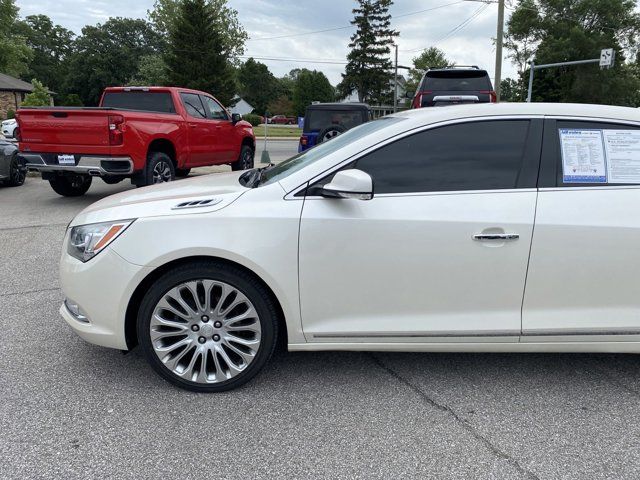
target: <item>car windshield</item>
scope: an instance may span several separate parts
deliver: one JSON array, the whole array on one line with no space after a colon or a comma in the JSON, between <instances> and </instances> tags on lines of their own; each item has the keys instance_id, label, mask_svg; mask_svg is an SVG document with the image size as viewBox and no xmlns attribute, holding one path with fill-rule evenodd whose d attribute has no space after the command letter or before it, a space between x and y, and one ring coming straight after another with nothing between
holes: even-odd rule
<instances>
[{"instance_id":1,"label":"car windshield","mask_svg":"<svg viewBox=\"0 0 640 480\"><path fill-rule=\"evenodd\" d=\"M260 185L265 185L278 181L334 152L355 141L370 135L397 122L404 120L402 117L386 117L378 120L362 124L331 140L320 144L315 147L288 159L279 164L267 168L261 176Z\"/></svg>"}]
</instances>

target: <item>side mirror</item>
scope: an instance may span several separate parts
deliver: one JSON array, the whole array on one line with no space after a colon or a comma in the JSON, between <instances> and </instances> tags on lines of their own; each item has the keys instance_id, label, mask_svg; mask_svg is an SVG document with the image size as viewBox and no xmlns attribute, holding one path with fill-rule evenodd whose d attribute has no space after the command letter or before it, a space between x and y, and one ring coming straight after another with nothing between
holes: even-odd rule
<instances>
[{"instance_id":1,"label":"side mirror","mask_svg":"<svg viewBox=\"0 0 640 480\"><path fill-rule=\"evenodd\" d=\"M231 116L231 120L234 125L240 121L242 120L242 119L241 115L237 113L233 113Z\"/></svg>"},{"instance_id":2,"label":"side mirror","mask_svg":"<svg viewBox=\"0 0 640 480\"><path fill-rule=\"evenodd\" d=\"M415 92L413 91L406 91L404 97L408 99L412 99L415 95Z\"/></svg>"},{"instance_id":3,"label":"side mirror","mask_svg":"<svg viewBox=\"0 0 640 480\"><path fill-rule=\"evenodd\" d=\"M326 197L335 198L350 198L362 200L369 200L373 198L373 181L369 174L357 169L348 169L336 173L331 182L325 185L322 190L322 195Z\"/></svg>"}]
</instances>

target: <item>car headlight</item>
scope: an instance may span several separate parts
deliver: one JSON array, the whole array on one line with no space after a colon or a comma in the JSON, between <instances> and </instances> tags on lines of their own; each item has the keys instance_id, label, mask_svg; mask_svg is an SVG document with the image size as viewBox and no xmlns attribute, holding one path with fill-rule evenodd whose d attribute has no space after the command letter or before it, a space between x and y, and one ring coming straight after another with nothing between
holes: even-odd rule
<instances>
[{"instance_id":1,"label":"car headlight","mask_svg":"<svg viewBox=\"0 0 640 480\"><path fill-rule=\"evenodd\" d=\"M116 221L83 225L72 227L67 247L67 252L75 258L85 263L103 250L131 225L134 219Z\"/></svg>"}]
</instances>

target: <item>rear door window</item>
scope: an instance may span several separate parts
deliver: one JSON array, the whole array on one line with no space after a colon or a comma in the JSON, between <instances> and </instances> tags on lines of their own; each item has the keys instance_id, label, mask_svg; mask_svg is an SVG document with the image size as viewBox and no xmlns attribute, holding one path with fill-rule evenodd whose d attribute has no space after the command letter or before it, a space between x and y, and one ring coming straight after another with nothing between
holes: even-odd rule
<instances>
[{"instance_id":1,"label":"rear door window","mask_svg":"<svg viewBox=\"0 0 640 480\"><path fill-rule=\"evenodd\" d=\"M562 187L620 185L640 185L640 126L605 122L557 120L550 119L546 123L543 153L543 161L540 179L540 187Z\"/></svg>"},{"instance_id":2,"label":"rear door window","mask_svg":"<svg viewBox=\"0 0 640 480\"><path fill-rule=\"evenodd\" d=\"M199 95L195 94L187 93L181 93L180 95L183 105L186 110L188 115L194 118L201 119L206 119L207 117L206 112Z\"/></svg>"},{"instance_id":3,"label":"rear door window","mask_svg":"<svg viewBox=\"0 0 640 480\"><path fill-rule=\"evenodd\" d=\"M106 92L103 98L102 105L104 107L145 111L163 113L175 113L175 109L170 92L118 91L119 92Z\"/></svg>"},{"instance_id":4,"label":"rear door window","mask_svg":"<svg viewBox=\"0 0 640 480\"><path fill-rule=\"evenodd\" d=\"M363 123L363 113L359 110L337 110L320 109L309 111L306 122L305 129L307 131L323 130L328 127L338 125L342 126L346 129L350 129Z\"/></svg>"}]
</instances>

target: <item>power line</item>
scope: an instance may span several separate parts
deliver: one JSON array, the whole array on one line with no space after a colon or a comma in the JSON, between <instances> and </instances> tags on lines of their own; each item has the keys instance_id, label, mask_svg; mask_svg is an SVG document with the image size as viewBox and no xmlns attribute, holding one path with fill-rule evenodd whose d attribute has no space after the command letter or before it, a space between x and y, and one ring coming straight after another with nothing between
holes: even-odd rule
<instances>
[{"instance_id":1,"label":"power line","mask_svg":"<svg viewBox=\"0 0 640 480\"><path fill-rule=\"evenodd\" d=\"M455 27L440 38L433 42L432 46L434 46L445 40L454 34L462 30L476 19L490 4L483 4L469 17ZM420 47L420 48L405 50L400 50L403 52L414 52L421 51L426 49L426 47Z\"/></svg>"},{"instance_id":2,"label":"power line","mask_svg":"<svg viewBox=\"0 0 640 480\"><path fill-rule=\"evenodd\" d=\"M251 38L246 41L261 41L295 37L316 34L355 28L355 25L350 25L348 26L343 26L313 31L310 31L293 34L288 34L269 37ZM457 0L457 1L417 11L392 16L392 19L402 18L427 12L462 3L466 0Z\"/></svg>"}]
</instances>

